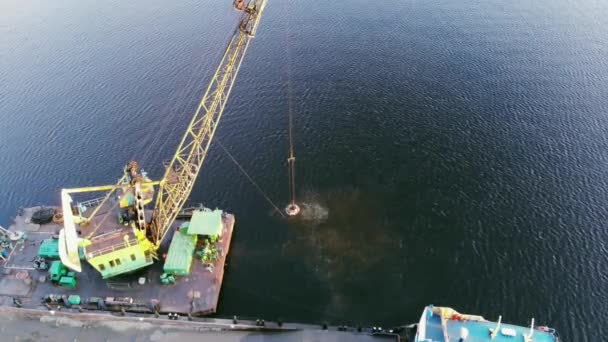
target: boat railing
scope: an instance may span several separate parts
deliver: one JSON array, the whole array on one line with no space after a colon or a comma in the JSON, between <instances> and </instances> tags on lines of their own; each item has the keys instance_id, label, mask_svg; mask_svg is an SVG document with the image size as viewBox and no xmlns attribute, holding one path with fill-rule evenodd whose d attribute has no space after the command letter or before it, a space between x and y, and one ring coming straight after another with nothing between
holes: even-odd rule
<instances>
[{"instance_id":1,"label":"boat railing","mask_svg":"<svg viewBox=\"0 0 608 342\"><path fill-rule=\"evenodd\" d=\"M133 238L126 241L125 241L118 243L102 248L96 250L91 252L87 253L88 257L91 258L102 255L106 254L119 250L136 245L140 242L138 240L137 238Z\"/></svg>"},{"instance_id":2,"label":"boat railing","mask_svg":"<svg viewBox=\"0 0 608 342\"><path fill-rule=\"evenodd\" d=\"M78 203L80 207L81 206L82 206L88 209L91 208L92 208L98 205L103 201L105 197L100 197Z\"/></svg>"}]
</instances>

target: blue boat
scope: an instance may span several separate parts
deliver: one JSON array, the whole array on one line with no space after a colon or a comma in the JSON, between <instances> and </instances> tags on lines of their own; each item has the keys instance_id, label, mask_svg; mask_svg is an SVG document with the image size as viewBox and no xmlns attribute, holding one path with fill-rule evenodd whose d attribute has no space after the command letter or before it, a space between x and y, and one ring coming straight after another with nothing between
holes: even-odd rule
<instances>
[{"instance_id":1,"label":"blue boat","mask_svg":"<svg viewBox=\"0 0 608 342\"><path fill-rule=\"evenodd\" d=\"M530 327L525 327L509 324L503 324L501 315L497 322L488 321L484 317L476 315L462 314L451 308L445 307L436 307L430 304L424 310L418 325L415 342L484 342L488 341L497 342L557 342L559 341L554 329L543 326L535 326L532 318Z\"/></svg>"}]
</instances>

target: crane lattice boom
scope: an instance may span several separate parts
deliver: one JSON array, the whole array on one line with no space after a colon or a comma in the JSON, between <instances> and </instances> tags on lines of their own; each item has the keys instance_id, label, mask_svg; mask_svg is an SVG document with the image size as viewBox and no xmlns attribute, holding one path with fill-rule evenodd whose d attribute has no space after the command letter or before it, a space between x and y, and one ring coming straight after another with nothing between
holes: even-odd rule
<instances>
[{"instance_id":1,"label":"crane lattice boom","mask_svg":"<svg viewBox=\"0 0 608 342\"><path fill-rule=\"evenodd\" d=\"M166 235L189 196L205 158L225 107L250 40L255 34L266 0L251 0L245 8L238 28L233 35L221 61L213 76L211 81L170 163L160 184L150 229L152 241L158 247Z\"/></svg>"},{"instance_id":2,"label":"crane lattice boom","mask_svg":"<svg viewBox=\"0 0 608 342\"><path fill-rule=\"evenodd\" d=\"M115 185L68 189L62 189L62 207L64 227L59 233L58 250L61 262L73 271L81 272L80 247L84 251L87 262L106 278L130 272L151 265L157 257L156 253L190 194L207 153L225 107L250 40L255 33L267 0L250 0L246 6L243 0L235 0L235 7L243 12L239 25L232 36L220 63L214 74L174 155L166 170L163 178L158 182L152 182L134 160L125 167L123 176ZM82 203L74 205L70 194L107 191L106 196L86 206ZM151 223L146 222L145 205L153 200L155 184L159 186ZM108 219L112 213L119 214L116 223Z\"/></svg>"}]
</instances>

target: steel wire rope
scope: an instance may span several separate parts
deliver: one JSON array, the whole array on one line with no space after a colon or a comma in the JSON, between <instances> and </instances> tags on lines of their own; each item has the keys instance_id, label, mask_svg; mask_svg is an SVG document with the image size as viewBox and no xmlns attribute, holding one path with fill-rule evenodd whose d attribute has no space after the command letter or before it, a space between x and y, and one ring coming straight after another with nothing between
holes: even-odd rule
<instances>
[{"instance_id":1,"label":"steel wire rope","mask_svg":"<svg viewBox=\"0 0 608 342\"><path fill-rule=\"evenodd\" d=\"M293 105L292 76L291 63L292 65L289 41L290 30L290 21L289 4L286 4L286 21L285 36L286 65L287 81L288 113L288 132L289 146L288 169L290 200L290 205L295 205L296 199L295 172L295 160L293 136Z\"/></svg>"},{"instance_id":2,"label":"steel wire rope","mask_svg":"<svg viewBox=\"0 0 608 342\"><path fill-rule=\"evenodd\" d=\"M180 107L182 107L186 100L192 98L194 94L200 90L195 85L201 80L207 80L212 71L208 69L204 72L201 71L208 64L203 62L212 59L206 58L198 58L199 63L195 65L186 83L178 93L171 98L160 112L167 113L161 120L155 120L155 123L151 131L155 133L152 141L148 145L141 159L142 161L146 161L155 144L161 141L161 143L156 150L158 151L162 150L171 139L175 132L179 129L178 125L173 125L171 130L165 134L160 134L160 129L166 126L173 119L175 119L174 115ZM167 110L171 105L171 108L168 112ZM165 139L162 140L163 135L165 135ZM186 111L186 108L180 111ZM176 99L174 103L172 99Z\"/></svg>"},{"instance_id":3,"label":"steel wire rope","mask_svg":"<svg viewBox=\"0 0 608 342\"><path fill-rule=\"evenodd\" d=\"M198 72L192 74L188 85L185 89L193 88L191 92L181 100L182 104L186 98L192 98L194 93L201 90L195 87L194 88L194 83L199 79L207 80L212 73L213 73L214 69L209 69L204 73L203 77L199 77L196 81L194 79L196 75L201 73L200 71L206 63L201 63L198 68ZM173 125L172 129L165 135L165 139L161 143L158 150L163 150L169 142L174 140L173 137L177 131L179 129L183 130L183 128L177 125ZM213 56L213 58L208 58L205 60L213 60L217 59L217 57L222 55L224 51L220 49ZM234 31L229 30L223 40L229 40L232 35L234 35ZM209 84L205 84L202 89L203 92ZM159 140L161 136L159 133ZM189 94L192 93L192 95Z\"/></svg>"},{"instance_id":4,"label":"steel wire rope","mask_svg":"<svg viewBox=\"0 0 608 342\"><path fill-rule=\"evenodd\" d=\"M179 127L176 125L172 125L171 133L166 135L165 140L161 140L163 136L160 131L162 128L167 126L171 121L175 119L175 114L177 114L178 110L185 112L185 109L180 110L180 109L188 99L192 98L193 94L198 90L195 86L201 78L199 76L205 64L201 58L199 63L190 74L190 75L186 83L178 94L175 102L171 107L171 109L167 112L168 104L163 111L167 113L161 120L157 121L158 125L156 126L159 130L155 130L155 137L154 144L149 145L152 147L159 141L163 144L159 146L159 150L161 150L173 134ZM202 78L207 78L210 71L208 70Z\"/></svg>"},{"instance_id":5,"label":"steel wire rope","mask_svg":"<svg viewBox=\"0 0 608 342\"><path fill-rule=\"evenodd\" d=\"M174 119L174 115L177 111L193 94L199 90L195 85L202 79L207 79L212 71L201 72L206 67L205 59L199 58L197 63L187 80L185 86L180 90L171 96L160 111L162 113L166 113L161 120L155 120L150 129L154 133L152 139L148 138L142 142L146 147L143 153L136 151L137 155L132 155L131 160L134 160L139 154L139 158L144 164L157 143L161 140L161 145L155 150L160 151L170 141L175 132L179 129L178 125L174 125L168 134L160 134L159 132L162 127L167 126L170 121ZM107 220L109 216L116 208L121 201L116 201L95 226L91 232L86 237L87 239L92 237L97 231ZM141 106L136 113L139 114L144 110L145 106ZM160 138L165 135L164 141ZM199 74L204 74L200 78Z\"/></svg>"},{"instance_id":6,"label":"steel wire rope","mask_svg":"<svg viewBox=\"0 0 608 342\"><path fill-rule=\"evenodd\" d=\"M151 152L154 150L160 151L166 144L169 139L168 137L163 144L159 148L155 148L155 145L159 142L162 135L160 132L162 128L168 124L174 117L174 115L180 107L182 107L187 98L195 91L194 86L201 77L197 77L201 72L205 64L201 58L193 73L191 73L184 87L173 95L161 110L161 113L167 113L161 120L155 120L155 123L151 127L154 137L150 140L148 142L144 141L146 147L144 151L139 159L144 163L146 162ZM115 210L119 203L117 200L108 211L96 225L91 232L86 236L90 239L107 220L110 214ZM174 127L167 136L171 137L177 128L175 124ZM137 156L132 156L131 160L135 160Z\"/></svg>"},{"instance_id":7,"label":"steel wire rope","mask_svg":"<svg viewBox=\"0 0 608 342\"><path fill-rule=\"evenodd\" d=\"M173 125L172 129L166 135L164 142L161 138L166 134L162 134L162 128L167 126L174 119L177 112L184 104L187 99L191 98L192 93L196 92L195 85L201 77L198 76L206 64L203 59L200 59L198 64L191 73L186 83L182 89L175 94L174 94L161 111L161 113L166 113L161 120L157 120L156 119L151 131L154 136L152 140L148 143L145 151L141 158L142 162L146 161L153 149L157 151L161 151L170 139L174 132L178 129L177 125ZM210 71L207 71L203 78L207 78ZM160 142L158 147L154 146Z\"/></svg>"},{"instance_id":8,"label":"steel wire rope","mask_svg":"<svg viewBox=\"0 0 608 342\"><path fill-rule=\"evenodd\" d=\"M172 95L165 103L163 107L158 112L162 114L171 114L175 111L175 107L179 105L179 103L183 101L184 95L189 87L187 86ZM143 142L146 147L143 154L138 152L141 162L145 161L152 148L156 143L159 139L160 134L148 134L147 137L153 136L152 140L144 141ZM155 120L149 128L151 132L158 132L160 127L161 127L170 119L170 115L165 115L159 120ZM191 82L194 77L194 73L190 75L190 78L187 82L187 84L192 83Z\"/></svg>"},{"instance_id":9,"label":"steel wire rope","mask_svg":"<svg viewBox=\"0 0 608 342\"><path fill-rule=\"evenodd\" d=\"M118 199L112 206L105 214L100 221L95 225L93 229L86 237L86 239L91 239L95 237L93 236L97 231L106 221L110 214L113 213L116 208L120 203ZM110 191L114 191L116 190L112 190Z\"/></svg>"},{"instance_id":10,"label":"steel wire rope","mask_svg":"<svg viewBox=\"0 0 608 342\"><path fill-rule=\"evenodd\" d=\"M220 147L234 163L239 169L243 174L260 193L283 218L287 218L283 213L278 207L262 189L245 170L237 160L233 156L224 146L216 136L215 141Z\"/></svg>"}]
</instances>

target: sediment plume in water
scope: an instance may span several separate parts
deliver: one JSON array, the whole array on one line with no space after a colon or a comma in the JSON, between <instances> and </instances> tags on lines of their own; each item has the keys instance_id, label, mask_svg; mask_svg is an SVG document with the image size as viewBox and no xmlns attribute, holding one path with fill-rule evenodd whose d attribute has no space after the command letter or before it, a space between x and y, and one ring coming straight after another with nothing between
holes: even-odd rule
<instances>
[{"instance_id":1,"label":"sediment plume in water","mask_svg":"<svg viewBox=\"0 0 608 342\"><path fill-rule=\"evenodd\" d=\"M309 222L319 224L327 220L329 216L329 209L320 203L316 202L303 202L299 204L301 209L300 215L301 219Z\"/></svg>"},{"instance_id":2,"label":"sediment plume in water","mask_svg":"<svg viewBox=\"0 0 608 342\"><path fill-rule=\"evenodd\" d=\"M287 256L292 256L305 261L321 282L326 284L331 293L327 311L338 316L350 309L346 303L357 303L356 298L350 298L353 286L357 285L356 279L366 274L372 274L379 263L385 258L389 257L400 244L392 239L391 226L386 224L379 197L375 194L366 193L358 189L341 189L325 193L309 192L300 197L301 214L289 225L290 237L283 247L283 252Z\"/></svg>"}]
</instances>

